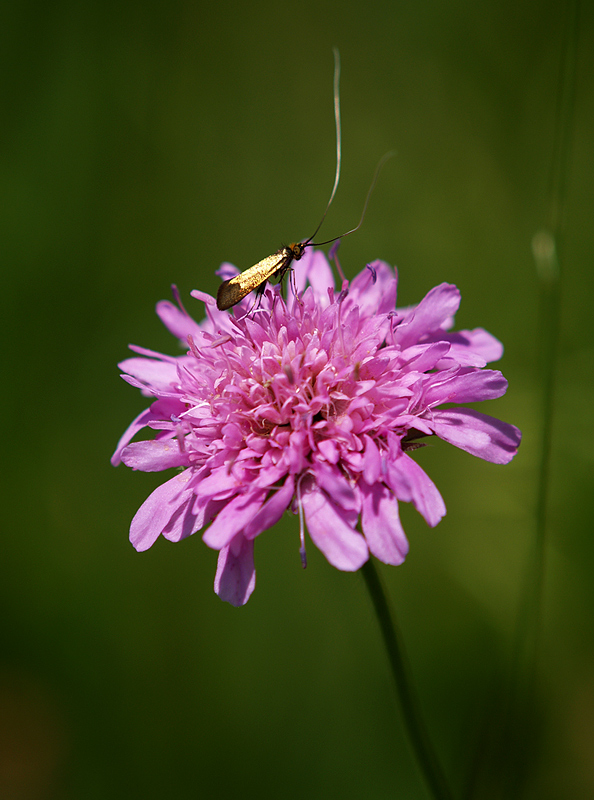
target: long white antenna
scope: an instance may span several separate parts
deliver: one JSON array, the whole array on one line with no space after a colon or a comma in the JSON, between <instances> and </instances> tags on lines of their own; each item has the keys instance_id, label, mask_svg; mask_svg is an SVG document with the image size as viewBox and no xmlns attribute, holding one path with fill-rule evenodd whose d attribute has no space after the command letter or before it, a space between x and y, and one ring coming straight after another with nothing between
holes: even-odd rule
<instances>
[{"instance_id":1,"label":"long white antenna","mask_svg":"<svg viewBox=\"0 0 594 800\"><path fill-rule=\"evenodd\" d=\"M318 226L313 234L307 241L307 244L315 237L324 221L336 193L340 179L341 163L341 130L340 107L339 81L340 79L340 55L338 49L334 46L333 51L335 64L333 89L334 93L334 107L336 134L336 169L334 185L326 208Z\"/></svg>"}]
</instances>

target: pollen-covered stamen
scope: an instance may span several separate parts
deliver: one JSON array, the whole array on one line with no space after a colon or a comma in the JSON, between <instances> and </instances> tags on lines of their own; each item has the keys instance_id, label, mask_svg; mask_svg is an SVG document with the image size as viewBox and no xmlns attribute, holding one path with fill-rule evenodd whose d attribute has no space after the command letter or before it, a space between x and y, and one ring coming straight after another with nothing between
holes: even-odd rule
<instances>
[{"instance_id":1,"label":"pollen-covered stamen","mask_svg":"<svg viewBox=\"0 0 594 800\"><path fill-rule=\"evenodd\" d=\"M175 434L180 452L184 453L186 449L185 446L185 436L187 427L179 417L173 414L169 417L174 426Z\"/></svg>"},{"instance_id":2,"label":"pollen-covered stamen","mask_svg":"<svg viewBox=\"0 0 594 800\"><path fill-rule=\"evenodd\" d=\"M342 312L343 302L348 294L348 282L345 282L341 291L337 299L337 327L339 339L341 347L341 355L346 356L344 337L344 332L342 322Z\"/></svg>"},{"instance_id":3,"label":"pollen-covered stamen","mask_svg":"<svg viewBox=\"0 0 594 800\"><path fill-rule=\"evenodd\" d=\"M194 342L192 334L188 334L187 339L188 346L190 351L195 358L200 358L200 353Z\"/></svg>"},{"instance_id":4,"label":"pollen-covered stamen","mask_svg":"<svg viewBox=\"0 0 594 800\"><path fill-rule=\"evenodd\" d=\"M343 282L347 280L346 279L340 263L338 257L338 250L341 244L341 240L339 237L335 242L330 249L328 255L329 260L334 262L339 276Z\"/></svg>"},{"instance_id":5,"label":"pollen-covered stamen","mask_svg":"<svg viewBox=\"0 0 594 800\"><path fill-rule=\"evenodd\" d=\"M299 551L303 570L307 567L307 559L305 541L305 532L304 515L301 494L301 482L304 476L302 475L298 480L296 490L297 501L299 517L300 543Z\"/></svg>"},{"instance_id":6,"label":"pollen-covered stamen","mask_svg":"<svg viewBox=\"0 0 594 800\"><path fill-rule=\"evenodd\" d=\"M210 344L211 347L215 348L232 341L232 336L230 335L227 335L220 337L217 339L212 341Z\"/></svg>"},{"instance_id":7,"label":"pollen-covered stamen","mask_svg":"<svg viewBox=\"0 0 594 800\"><path fill-rule=\"evenodd\" d=\"M377 272L373 266L373 265L369 263L365 265L367 270L368 269L371 273L372 277L372 283L375 284L377 280Z\"/></svg>"}]
</instances>

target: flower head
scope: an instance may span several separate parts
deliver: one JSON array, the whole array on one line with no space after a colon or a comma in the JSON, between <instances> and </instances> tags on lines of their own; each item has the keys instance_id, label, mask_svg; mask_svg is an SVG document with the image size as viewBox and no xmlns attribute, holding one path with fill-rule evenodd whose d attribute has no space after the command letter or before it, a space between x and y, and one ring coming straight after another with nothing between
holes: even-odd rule
<instances>
[{"instance_id":1,"label":"flower head","mask_svg":"<svg viewBox=\"0 0 594 800\"><path fill-rule=\"evenodd\" d=\"M435 436L488 461L507 464L516 453L521 437L518 428L468 408L450 406L500 397L508 386L500 372L483 368L502 355L502 345L484 330L449 332L461 298L457 287L444 283L434 288L414 307L396 310L397 280L391 266L376 260L337 292L329 265L323 253L308 250L294 273L294 291L285 302L277 287L269 287L257 303L249 296L230 313L218 311L213 297L194 290L192 295L206 304L207 318L198 325L183 308L162 300L157 306L158 316L188 351L175 358L132 346L138 355L119 364L125 380L155 400L126 430L111 461L144 471L183 468L151 494L132 520L130 538L137 551L149 548L160 534L176 542L206 527L204 542L219 552L214 591L234 606L246 603L255 585L254 538L277 522L286 510L300 515L301 554L305 564L304 527L331 564L341 570L357 571L372 553L386 564L402 564L409 547L399 516L398 502L412 502L431 527L445 515L445 505L435 485L410 455L424 437ZM133 436L146 426L156 432L153 439L131 443ZM228 263L218 271L224 279L238 272Z\"/></svg>"}]
</instances>

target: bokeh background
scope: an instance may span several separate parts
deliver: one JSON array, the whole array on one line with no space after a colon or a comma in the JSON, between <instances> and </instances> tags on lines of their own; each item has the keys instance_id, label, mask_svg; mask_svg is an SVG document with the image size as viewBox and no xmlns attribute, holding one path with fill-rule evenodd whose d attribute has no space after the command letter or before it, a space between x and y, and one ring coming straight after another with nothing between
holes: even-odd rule
<instances>
[{"instance_id":1,"label":"bokeh background","mask_svg":"<svg viewBox=\"0 0 594 800\"><path fill-rule=\"evenodd\" d=\"M362 228L341 244L341 262L351 278L368 261L380 257L400 268L400 304L415 303L439 281L455 282L463 293L458 327L485 326L507 346L501 368L511 384L507 395L484 410L520 426L525 438L517 458L507 468L484 463L439 441L415 455L442 491L449 513L434 531L409 507L402 511L412 550L404 566L381 570L401 623L428 726L456 795L462 797L503 703L523 573L534 534L542 400L538 326L539 282L531 252L531 238L546 220L559 69L568 5L560 0L310 2L50 2L6 0L0 13L2 104L2 390L3 437L0 657L0 797L10 800L197 798L427 798L426 791L407 743L377 627L361 575L338 573L310 545L308 570L299 567L297 523L291 518L257 540L257 591L243 610L224 604L212 592L216 555L195 536L175 546L163 541L137 555L127 540L131 516L162 477L112 468L108 460L122 431L147 402L117 377L128 342L176 354L176 344L153 313L174 282L198 319L203 310L189 290L216 291L215 270L225 259L245 268L283 244L312 234L326 203L334 175L333 45L342 56L343 171L341 185L322 232L328 238L356 224L376 162L388 149L397 151L380 178ZM555 420L548 433L553 449L545 587L536 691L521 796L527 798L594 797L594 541L592 536L593 252L594 9L582 4L571 165L567 178L565 250ZM497 762L488 756L479 770L477 797L500 797Z\"/></svg>"}]
</instances>

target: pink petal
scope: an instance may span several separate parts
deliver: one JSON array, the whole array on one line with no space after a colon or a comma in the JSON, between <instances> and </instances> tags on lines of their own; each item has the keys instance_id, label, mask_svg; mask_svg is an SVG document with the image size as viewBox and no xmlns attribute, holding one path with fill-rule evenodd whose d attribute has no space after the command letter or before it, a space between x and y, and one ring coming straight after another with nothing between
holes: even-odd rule
<instances>
[{"instance_id":1,"label":"pink petal","mask_svg":"<svg viewBox=\"0 0 594 800\"><path fill-rule=\"evenodd\" d=\"M405 320L395 330L395 340L403 349L417 343L420 338L442 327L457 312L460 302L460 293L455 285L443 283L430 290L420 303L407 315Z\"/></svg>"},{"instance_id":2,"label":"pink petal","mask_svg":"<svg viewBox=\"0 0 594 800\"><path fill-rule=\"evenodd\" d=\"M435 405L445 403L468 403L497 398L506 393L508 382L498 370L477 370L470 368L464 368L452 377L446 378L438 373L427 383L427 387L424 391L424 402L428 405Z\"/></svg>"},{"instance_id":3,"label":"pink petal","mask_svg":"<svg viewBox=\"0 0 594 800\"><path fill-rule=\"evenodd\" d=\"M493 336L481 327L473 330L464 330L443 334L443 339L451 343L451 353L462 367L467 360L470 364L470 358L475 362L478 355L485 364L501 359L503 352L503 345ZM475 364L479 367L484 364Z\"/></svg>"},{"instance_id":4,"label":"pink petal","mask_svg":"<svg viewBox=\"0 0 594 800\"><path fill-rule=\"evenodd\" d=\"M117 466L121 460L121 453L124 448L130 441L137 432L147 425L149 421L158 419L159 417L153 414L152 407L141 412L130 425L120 439L111 460L112 466Z\"/></svg>"},{"instance_id":5,"label":"pink petal","mask_svg":"<svg viewBox=\"0 0 594 800\"><path fill-rule=\"evenodd\" d=\"M228 262L223 262L219 268L217 269L215 274L223 281L227 280L239 274L240 270L234 265Z\"/></svg>"},{"instance_id":6,"label":"pink petal","mask_svg":"<svg viewBox=\"0 0 594 800\"><path fill-rule=\"evenodd\" d=\"M437 435L444 440L474 455L493 463L502 464L509 463L516 453L521 441L521 432L517 427L471 409L465 408L436 410L429 423Z\"/></svg>"},{"instance_id":7,"label":"pink petal","mask_svg":"<svg viewBox=\"0 0 594 800\"><path fill-rule=\"evenodd\" d=\"M314 466L316 482L320 488L324 489L337 505L348 511L359 512L361 503L359 493L347 480L337 467L321 462L316 462Z\"/></svg>"},{"instance_id":8,"label":"pink petal","mask_svg":"<svg viewBox=\"0 0 594 800\"><path fill-rule=\"evenodd\" d=\"M402 368L408 372L413 370L420 373L426 372L435 368L436 364L450 353L451 348L447 341L440 341L430 344L413 345L405 350L400 357L400 361Z\"/></svg>"},{"instance_id":9,"label":"pink petal","mask_svg":"<svg viewBox=\"0 0 594 800\"><path fill-rule=\"evenodd\" d=\"M202 338L202 330L198 324L185 312L169 301L164 300L158 302L156 308L157 314L167 329L185 345L188 335L191 335L197 339Z\"/></svg>"},{"instance_id":10,"label":"pink petal","mask_svg":"<svg viewBox=\"0 0 594 800\"><path fill-rule=\"evenodd\" d=\"M371 263L352 280L349 287L348 304L356 304L364 316L373 316L395 310L397 283L394 271L387 263L377 260Z\"/></svg>"},{"instance_id":11,"label":"pink petal","mask_svg":"<svg viewBox=\"0 0 594 800\"><path fill-rule=\"evenodd\" d=\"M191 472L186 470L155 489L138 510L132 521L130 529L130 540L137 551L144 551L151 547L179 508L184 506L187 501L193 494Z\"/></svg>"},{"instance_id":12,"label":"pink petal","mask_svg":"<svg viewBox=\"0 0 594 800\"><path fill-rule=\"evenodd\" d=\"M315 297L316 304L323 308L329 306L328 288L334 288L335 284L331 268L323 252L308 248L294 271L294 277L298 295L302 293L307 280ZM287 305L291 308L295 300L293 292L290 292Z\"/></svg>"},{"instance_id":13,"label":"pink petal","mask_svg":"<svg viewBox=\"0 0 594 800\"><path fill-rule=\"evenodd\" d=\"M124 464L133 469L148 472L161 471L165 469L187 465L189 458L188 453L181 451L177 439L170 440L154 440L131 443L122 451L121 458Z\"/></svg>"},{"instance_id":14,"label":"pink petal","mask_svg":"<svg viewBox=\"0 0 594 800\"><path fill-rule=\"evenodd\" d=\"M325 460L332 464L338 463L340 456L340 451L335 441L331 439L324 439L317 443L317 448Z\"/></svg>"},{"instance_id":15,"label":"pink petal","mask_svg":"<svg viewBox=\"0 0 594 800\"><path fill-rule=\"evenodd\" d=\"M178 542L187 537L195 533L214 517L220 508L220 503L214 502L208 503L201 506L197 503L194 495L192 492L176 510L167 524L162 531L162 535L168 540L172 542Z\"/></svg>"},{"instance_id":16,"label":"pink petal","mask_svg":"<svg viewBox=\"0 0 594 800\"><path fill-rule=\"evenodd\" d=\"M429 526L434 527L446 513L445 505L441 496L435 485L418 464L404 452L394 459L390 459L388 466L388 484L398 499L404 502L412 502L417 510L425 519Z\"/></svg>"},{"instance_id":17,"label":"pink petal","mask_svg":"<svg viewBox=\"0 0 594 800\"><path fill-rule=\"evenodd\" d=\"M398 502L394 494L382 484L378 483L370 487L363 485L362 526L366 541L372 554L386 564L397 565L403 562L408 551L409 545L399 518Z\"/></svg>"},{"instance_id":18,"label":"pink petal","mask_svg":"<svg viewBox=\"0 0 594 800\"><path fill-rule=\"evenodd\" d=\"M196 495L199 497L210 497L214 499L225 499L235 495L242 485L241 481L228 469L226 465L222 465L214 470L199 482L196 488Z\"/></svg>"},{"instance_id":19,"label":"pink petal","mask_svg":"<svg viewBox=\"0 0 594 800\"><path fill-rule=\"evenodd\" d=\"M331 565L343 571L357 571L368 558L368 548L362 535L354 530L347 520L353 516L347 514L332 503L322 491L313 488L302 495L302 505L305 513L307 528L312 540L325 556Z\"/></svg>"},{"instance_id":20,"label":"pink petal","mask_svg":"<svg viewBox=\"0 0 594 800\"><path fill-rule=\"evenodd\" d=\"M244 528L255 516L260 509L267 493L266 490L258 490L244 494L238 495L228 502L202 537L204 541L209 547L217 550L229 544L232 538Z\"/></svg>"},{"instance_id":21,"label":"pink petal","mask_svg":"<svg viewBox=\"0 0 594 800\"><path fill-rule=\"evenodd\" d=\"M285 482L283 487L273 492L272 496L263 504L261 508L250 522L245 526L244 533L245 537L249 539L253 539L263 531L268 529L278 522L289 505L293 496L294 488L294 476L289 476Z\"/></svg>"},{"instance_id":22,"label":"pink petal","mask_svg":"<svg viewBox=\"0 0 594 800\"><path fill-rule=\"evenodd\" d=\"M218 560L214 586L215 593L223 600L237 607L244 605L248 600L255 587L256 577L254 565L253 552L254 545L253 540L246 540L242 534L237 534L230 543L221 549Z\"/></svg>"},{"instance_id":23,"label":"pink petal","mask_svg":"<svg viewBox=\"0 0 594 800\"><path fill-rule=\"evenodd\" d=\"M150 389L158 391L160 390L171 391L173 384L178 382L177 365L166 361L160 361L155 359L141 358L129 358L118 364L118 366L125 374L137 379L141 385L145 385Z\"/></svg>"},{"instance_id":24,"label":"pink petal","mask_svg":"<svg viewBox=\"0 0 594 800\"><path fill-rule=\"evenodd\" d=\"M371 485L377 482L381 474L381 469L382 465L380 452L374 440L365 434L365 447L363 461L363 477L367 484Z\"/></svg>"}]
</instances>

